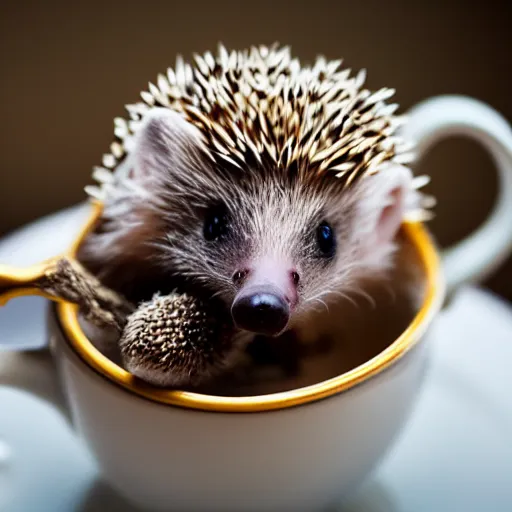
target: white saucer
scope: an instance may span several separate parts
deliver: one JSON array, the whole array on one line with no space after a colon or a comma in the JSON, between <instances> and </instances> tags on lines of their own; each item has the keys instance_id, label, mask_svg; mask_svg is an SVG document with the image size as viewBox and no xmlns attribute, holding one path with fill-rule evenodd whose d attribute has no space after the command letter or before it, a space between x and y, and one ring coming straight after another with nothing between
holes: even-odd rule
<instances>
[{"instance_id":1,"label":"white saucer","mask_svg":"<svg viewBox=\"0 0 512 512\"><path fill-rule=\"evenodd\" d=\"M412 417L397 443L375 473L343 509L348 512L512 512L512 328L512 308L486 291L471 287L461 290L439 320L433 342L431 370ZM104 512L133 510L101 482L94 463L84 446L54 409L43 402L4 384L0 390L0 512ZM87 213L82 205L38 221L0 242L0 263L30 264L66 249ZM38 348L44 344L42 299L30 298L13 301L0 310L0 348Z\"/></svg>"}]
</instances>

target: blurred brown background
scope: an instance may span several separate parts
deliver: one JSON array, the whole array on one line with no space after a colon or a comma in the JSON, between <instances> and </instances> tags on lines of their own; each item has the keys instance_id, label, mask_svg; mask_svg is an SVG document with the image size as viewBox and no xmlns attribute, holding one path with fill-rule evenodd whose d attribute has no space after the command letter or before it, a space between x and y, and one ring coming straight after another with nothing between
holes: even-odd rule
<instances>
[{"instance_id":1,"label":"blurred brown background","mask_svg":"<svg viewBox=\"0 0 512 512\"><path fill-rule=\"evenodd\" d=\"M192 52L215 50L219 39L231 48L276 41L291 45L293 52L306 61L320 53L329 58L343 58L352 69L367 68L369 87L396 87L396 99L404 110L428 96L449 93L469 95L486 102L512 121L512 83L509 77L511 44L510 27L512 2L417 1L273 1L265 2L110 2L2 2L0 9L0 61L2 66L0 85L0 236L42 215L83 200L83 186L88 183L92 166L98 164L113 135L113 117L124 114L123 105L137 100L139 91L175 61L177 52L189 58ZM492 163L483 150L471 141L455 139L438 144L418 169L434 177L430 189L438 198L437 218L430 226L442 246L467 234L485 218L495 197L496 181ZM495 291L512 300L512 258L486 283Z\"/></svg>"}]
</instances>

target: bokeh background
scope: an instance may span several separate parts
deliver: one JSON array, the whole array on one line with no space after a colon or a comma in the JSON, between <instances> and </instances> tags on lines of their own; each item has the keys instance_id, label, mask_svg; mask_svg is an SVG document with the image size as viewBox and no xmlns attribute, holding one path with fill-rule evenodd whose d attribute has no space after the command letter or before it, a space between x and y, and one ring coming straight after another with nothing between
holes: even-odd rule
<instances>
[{"instance_id":1,"label":"bokeh background","mask_svg":"<svg viewBox=\"0 0 512 512\"><path fill-rule=\"evenodd\" d=\"M1 1L0 12L0 236L40 216L71 205L84 199L83 186L89 183L92 166L99 163L113 136L113 117L124 114L123 105L137 100L139 91L175 61L177 52L189 58L193 52L214 51L219 40L231 48L278 41L289 46L305 62L322 53L329 58L343 58L348 67L368 69L368 86L397 88L396 99L404 110L429 96L450 93L469 95L485 101L512 121L511 38L512 1L488 1L483 2L451 1L335 1L331 0L235 2L219 1L101 2ZM497 185L492 162L482 148L472 141L456 138L438 144L417 169L433 176L430 191L438 197L437 218L429 225L442 246L452 243L479 225L491 208ZM512 257L484 284L512 301Z\"/></svg>"}]
</instances>

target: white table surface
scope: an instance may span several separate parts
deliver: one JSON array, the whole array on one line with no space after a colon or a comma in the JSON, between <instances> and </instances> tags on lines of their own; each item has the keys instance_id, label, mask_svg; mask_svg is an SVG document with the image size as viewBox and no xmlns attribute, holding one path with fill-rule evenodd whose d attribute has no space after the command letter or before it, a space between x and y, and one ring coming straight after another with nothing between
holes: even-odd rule
<instances>
[{"instance_id":1,"label":"white table surface","mask_svg":"<svg viewBox=\"0 0 512 512\"><path fill-rule=\"evenodd\" d=\"M511 512L512 505L512 307L482 289L470 286L459 291L450 307L439 317L432 346L432 364L427 380L409 423L388 456L343 510L350 512ZM43 401L9 385L0 373L0 512L107 512L120 510L133 511L103 483L87 450L57 411ZM27 265L53 255L66 248L88 211L82 207L77 207L38 221L0 241L0 263ZM0 349L39 348L44 344L43 298L24 298L13 301L0 310Z\"/></svg>"}]
</instances>

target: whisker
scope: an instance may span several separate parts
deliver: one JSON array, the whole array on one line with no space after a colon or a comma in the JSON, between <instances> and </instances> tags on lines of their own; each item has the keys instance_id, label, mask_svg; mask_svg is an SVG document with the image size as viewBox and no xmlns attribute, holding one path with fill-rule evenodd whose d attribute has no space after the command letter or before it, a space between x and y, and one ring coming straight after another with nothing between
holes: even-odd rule
<instances>
[{"instance_id":1,"label":"whisker","mask_svg":"<svg viewBox=\"0 0 512 512\"><path fill-rule=\"evenodd\" d=\"M356 308L360 306L348 295L338 290L327 289L320 293L313 296L306 301L307 302L313 301L320 300L321 297L323 297L327 295L337 295L347 300L348 301ZM327 310L329 311L328 307Z\"/></svg>"},{"instance_id":2,"label":"whisker","mask_svg":"<svg viewBox=\"0 0 512 512\"><path fill-rule=\"evenodd\" d=\"M368 301L374 310L378 307L377 306L375 299L369 294L363 290L359 288L354 288L349 291L352 293L358 294L360 295Z\"/></svg>"},{"instance_id":3,"label":"whisker","mask_svg":"<svg viewBox=\"0 0 512 512\"><path fill-rule=\"evenodd\" d=\"M210 298L213 299L217 297L222 295L224 292L224 290L220 290L216 292L211 295Z\"/></svg>"},{"instance_id":4,"label":"whisker","mask_svg":"<svg viewBox=\"0 0 512 512\"><path fill-rule=\"evenodd\" d=\"M324 306L328 313L329 313L329 308L327 304L322 300L320 299L316 299L316 301L320 303Z\"/></svg>"},{"instance_id":5,"label":"whisker","mask_svg":"<svg viewBox=\"0 0 512 512\"><path fill-rule=\"evenodd\" d=\"M326 306L324 301L318 300L320 299L316 299L313 301L313 305L311 309L316 312L318 312L322 310Z\"/></svg>"},{"instance_id":6,"label":"whisker","mask_svg":"<svg viewBox=\"0 0 512 512\"><path fill-rule=\"evenodd\" d=\"M331 292L335 295L338 295L343 298L350 302L356 309L360 307L360 305L351 297L346 293L344 293L340 291L335 291Z\"/></svg>"},{"instance_id":7,"label":"whisker","mask_svg":"<svg viewBox=\"0 0 512 512\"><path fill-rule=\"evenodd\" d=\"M391 300L392 304L396 304L397 298L396 290L392 285L391 283L387 282L382 282L381 284L385 291L389 296Z\"/></svg>"}]
</instances>

